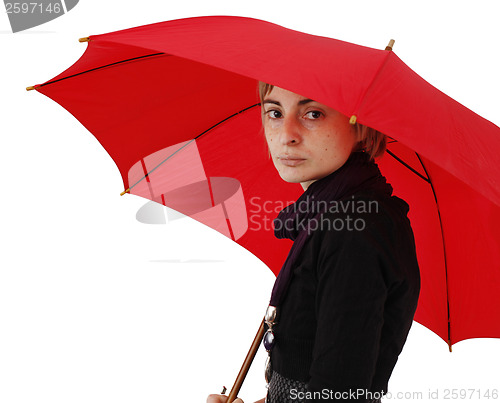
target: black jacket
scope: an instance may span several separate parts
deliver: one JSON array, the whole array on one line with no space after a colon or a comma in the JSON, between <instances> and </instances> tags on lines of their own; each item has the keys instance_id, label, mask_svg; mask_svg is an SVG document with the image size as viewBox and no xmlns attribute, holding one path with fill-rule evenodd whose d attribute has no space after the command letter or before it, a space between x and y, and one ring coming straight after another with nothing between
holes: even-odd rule
<instances>
[{"instance_id":1,"label":"black jacket","mask_svg":"<svg viewBox=\"0 0 500 403\"><path fill-rule=\"evenodd\" d=\"M407 216L408 205L400 198L382 196L372 193L363 193L339 202L338 209L323 214L319 228L312 233L300 253L286 296L279 308L277 322L274 328L276 343L271 355L273 369L285 377L305 382L309 391L326 393L330 396L345 397L351 392L347 402L352 400L352 390L363 390L358 401L364 401L366 392L386 392L388 381L407 337L416 309L420 287L420 280L413 233Z\"/></svg>"}]
</instances>

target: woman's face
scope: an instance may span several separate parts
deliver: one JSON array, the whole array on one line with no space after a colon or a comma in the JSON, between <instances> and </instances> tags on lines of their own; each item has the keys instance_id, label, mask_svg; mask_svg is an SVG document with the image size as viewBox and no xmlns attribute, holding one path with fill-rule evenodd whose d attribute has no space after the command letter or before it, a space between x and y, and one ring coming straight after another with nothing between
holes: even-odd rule
<instances>
[{"instance_id":1,"label":"woman's face","mask_svg":"<svg viewBox=\"0 0 500 403\"><path fill-rule=\"evenodd\" d=\"M299 183L306 189L313 182L326 176L340 168L348 159L356 144L355 132L353 126L349 124L349 118L333 109L317 102L281 88L275 87L263 98L263 122L266 140L275 166L282 179L288 182Z\"/></svg>"}]
</instances>

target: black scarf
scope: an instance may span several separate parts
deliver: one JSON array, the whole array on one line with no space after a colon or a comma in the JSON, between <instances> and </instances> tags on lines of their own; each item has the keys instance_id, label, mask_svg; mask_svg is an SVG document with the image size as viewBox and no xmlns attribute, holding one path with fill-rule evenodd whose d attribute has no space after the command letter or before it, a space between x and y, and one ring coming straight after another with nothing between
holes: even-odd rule
<instances>
[{"instance_id":1,"label":"black scarf","mask_svg":"<svg viewBox=\"0 0 500 403\"><path fill-rule=\"evenodd\" d=\"M289 253L280 271L273 288L270 302L271 306L279 306L283 299L292 276L293 267L309 235L318 225L317 221L322 213L327 211L329 204L333 201L339 201L353 195L362 190L374 191L388 196L392 195L392 187L381 174L377 165L363 152L353 152L344 165L329 175L312 183L296 202L283 209L274 221L275 234L276 238L288 238L294 241Z\"/></svg>"}]
</instances>

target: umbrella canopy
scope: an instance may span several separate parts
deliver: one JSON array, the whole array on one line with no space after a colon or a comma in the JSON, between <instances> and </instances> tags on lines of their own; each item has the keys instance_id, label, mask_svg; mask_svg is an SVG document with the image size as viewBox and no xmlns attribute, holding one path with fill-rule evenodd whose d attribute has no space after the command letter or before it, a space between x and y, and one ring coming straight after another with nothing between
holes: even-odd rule
<instances>
[{"instance_id":1,"label":"umbrella canopy","mask_svg":"<svg viewBox=\"0 0 500 403\"><path fill-rule=\"evenodd\" d=\"M116 163L127 191L153 200L186 214L223 233L256 255L277 274L291 245L290 241L275 239L271 222L279 211L298 197L302 191L301 185L285 183L278 175L268 155L262 129L257 84L260 79L323 103L360 122L390 136L387 154L379 162L380 168L399 196L410 204L410 217L415 234L422 281L421 294L415 320L432 330L451 345L464 339L476 337L500 337L500 324L493 319L500 315L496 294L500 285L500 166L495 162L500 150L500 129L453 100L429 84L409 68L390 50L377 50L333 39L305 34L263 21L240 17L215 16L190 18L155 24L89 37L87 51L72 67L35 89L59 103L77 118L100 142Z\"/></svg>"}]
</instances>

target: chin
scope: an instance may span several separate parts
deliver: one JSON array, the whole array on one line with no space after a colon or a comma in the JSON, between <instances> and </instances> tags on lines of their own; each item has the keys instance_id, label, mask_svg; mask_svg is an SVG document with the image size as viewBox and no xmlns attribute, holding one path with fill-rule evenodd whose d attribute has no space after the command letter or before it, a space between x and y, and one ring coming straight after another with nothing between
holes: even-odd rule
<instances>
[{"instance_id":1,"label":"chin","mask_svg":"<svg viewBox=\"0 0 500 403\"><path fill-rule=\"evenodd\" d=\"M287 173L285 172L279 172L280 177L286 182L291 183L299 183L306 182L310 180L307 176Z\"/></svg>"}]
</instances>

